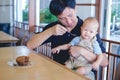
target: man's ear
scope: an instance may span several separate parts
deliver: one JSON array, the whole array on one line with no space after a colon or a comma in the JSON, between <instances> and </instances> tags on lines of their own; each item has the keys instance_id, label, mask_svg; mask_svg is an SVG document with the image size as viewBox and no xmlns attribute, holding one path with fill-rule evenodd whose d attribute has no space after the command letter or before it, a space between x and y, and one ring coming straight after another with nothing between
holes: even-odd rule
<instances>
[{"instance_id":1,"label":"man's ear","mask_svg":"<svg viewBox=\"0 0 120 80\"><path fill-rule=\"evenodd\" d=\"M74 10L76 11L77 9L76 5Z\"/></svg>"}]
</instances>

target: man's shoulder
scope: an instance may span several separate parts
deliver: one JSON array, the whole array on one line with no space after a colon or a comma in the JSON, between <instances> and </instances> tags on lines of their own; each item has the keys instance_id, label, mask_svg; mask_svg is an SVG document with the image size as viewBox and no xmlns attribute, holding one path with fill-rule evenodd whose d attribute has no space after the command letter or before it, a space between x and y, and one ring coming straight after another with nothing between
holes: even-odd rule
<instances>
[{"instance_id":1,"label":"man's shoulder","mask_svg":"<svg viewBox=\"0 0 120 80\"><path fill-rule=\"evenodd\" d=\"M78 22L81 26L83 24L83 20L78 16L77 15L78 21Z\"/></svg>"},{"instance_id":2,"label":"man's shoulder","mask_svg":"<svg viewBox=\"0 0 120 80\"><path fill-rule=\"evenodd\" d=\"M82 25L83 24L83 20L77 16L78 20L77 24L75 28L75 32L77 28L78 31L79 29Z\"/></svg>"}]
</instances>

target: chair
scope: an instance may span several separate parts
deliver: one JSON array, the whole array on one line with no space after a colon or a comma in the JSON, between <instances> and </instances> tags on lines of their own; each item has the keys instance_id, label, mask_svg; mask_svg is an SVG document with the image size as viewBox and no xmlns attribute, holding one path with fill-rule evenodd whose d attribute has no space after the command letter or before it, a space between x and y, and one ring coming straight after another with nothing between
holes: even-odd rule
<instances>
[{"instance_id":1,"label":"chair","mask_svg":"<svg viewBox=\"0 0 120 80\"><path fill-rule=\"evenodd\" d=\"M120 80L120 60L117 66L116 73L115 80Z\"/></svg>"},{"instance_id":2,"label":"chair","mask_svg":"<svg viewBox=\"0 0 120 80\"><path fill-rule=\"evenodd\" d=\"M41 54L48 57L48 58L53 59L53 56L51 52L51 43L45 43L47 44L40 45L37 49L38 54Z\"/></svg>"},{"instance_id":3,"label":"chair","mask_svg":"<svg viewBox=\"0 0 120 80\"><path fill-rule=\"evenodd\" d=\"M120 67L119 67L119 69L118 69L118 66L120 66L120 62L119 62L119 65L118 65L118 61L120 61L120 55L117 53L117 49L119 49L119 48L117 48L117 47L119 47L118 45L120 45L120 43L119 42L111 41L111 40L102 39L104 43L105 46L108 46L106 47L107 51L106 51L106 54L108 58L109 64L107 67L101 67L97 73L96 75L96 80L115 80L118 79L118 76L117 75L120 74L120 71L117 70L120 70ZM114 47L116 47L116 51ZM117 47L115 45L117 45ZM114 48L114 51L113 48ZM120 78L119 79L120 80Z\"/></svg>"},{"instance_id":4,"label":"chair","mask_svg":"<svg viewBox=\"0 0 120 80\"><path fill-rule=\"evenodd\" d=\"M51 53L51 43L47 43L42 45L41 45L34 49L33 50L35 51L39 54L41 54L48 57L49 58L53 59L53 55ZM24 35L21 42L21 45L26 45L26 44L30 38L34 35L36 34L33 32L24 32Z\"/></svg>"},{"instance_id":5,"label":"chair","mask_svg":"<svg viewBox=\"0 0 120 80\"><path fill-rule=\"evenodd\" d=\"M14 27L14 31L13 35L19 39L19 40L16 44L16 46L22 45L26 45L26 44L28 40L30 35L28 30L26 30L16 27Z\"/></svg>"}]
</instances>

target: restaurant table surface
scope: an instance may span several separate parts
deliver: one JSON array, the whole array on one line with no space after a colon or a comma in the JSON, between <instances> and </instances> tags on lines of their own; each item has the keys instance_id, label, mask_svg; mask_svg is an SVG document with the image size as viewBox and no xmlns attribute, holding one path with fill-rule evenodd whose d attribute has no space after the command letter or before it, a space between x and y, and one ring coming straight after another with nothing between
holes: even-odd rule
<instances>
[{"instance_id":1,"label":"restaurant table surface","mask_svg":"<svg viewBox=\"0 0 120 80\"><path fill-rule=\"evenodd\" d=\"M0 80L89 80L83 76L78 74L74 71L73 71L58 63L44 56L39 54L39 55L35 52L31 50L30 51L27 47L23 46L15 46L11 47L1 47L0 50ZM27 53L29 55L30 59L31 65L27 66L13 66L8 64L9 61L15 60L15 56L16 54L20 56L21 54L22 56L24 52L25 55Z\"/></svg>"},{"instance_id":2,"label":"restaurant table surface","mask_svg":"<svg viewBox=\"0 0 120 80\"><path fill-rule=\"evenodd\" d=\"M0 43L12 43L13 42L14 43L18 41L18 40L20 40L15 37L2 31L0 31Z\"/></svg>"}]
</instances>

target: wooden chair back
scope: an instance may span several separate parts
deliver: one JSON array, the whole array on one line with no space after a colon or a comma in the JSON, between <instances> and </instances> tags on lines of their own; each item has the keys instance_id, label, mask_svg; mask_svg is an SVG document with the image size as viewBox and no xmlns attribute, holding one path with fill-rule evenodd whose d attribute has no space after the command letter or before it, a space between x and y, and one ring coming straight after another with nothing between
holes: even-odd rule
<instances>
[{"instance_id":1,"label":"wooden chair back","mask_svg":"<svg viewBox=\"0 0 120 80\"><path fill-rule=\"evenodd\" d=\"M104 47L105 46L107 50L106 49L106 54L108 58L109 64L107 67L101 67L97 73L96 77L97 75L96 80L115 80L117 74L116 74L118 63L120 63L120 53L117 52L120 50L119 48L120 46L120 42L111 41L111 40L102 39L104 43Z\"/></svg>"}]
</instances>

